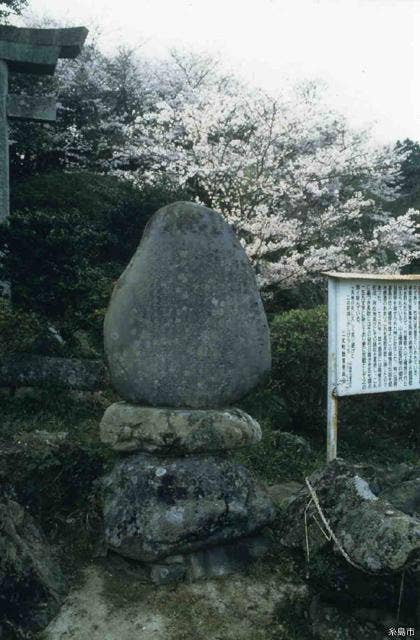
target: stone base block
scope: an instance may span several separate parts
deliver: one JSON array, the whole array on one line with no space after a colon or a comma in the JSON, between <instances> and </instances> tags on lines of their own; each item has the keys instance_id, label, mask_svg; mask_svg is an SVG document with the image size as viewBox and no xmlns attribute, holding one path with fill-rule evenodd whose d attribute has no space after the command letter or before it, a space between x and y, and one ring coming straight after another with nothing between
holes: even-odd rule
<instances>
[{"instance_id":1,"label":"stone base block","mask_svg":"<svg viewBox=\"0 0 420 640\"><path fill-rule=\"evenodd\" d=\"M164 458L145 453L128 456L117 463L112 470L103 480L103 507L105 531L105 541L108 548L134 560L158 563L161 558L185 554L220 545L229 544L234 541L254 534L273 521L276 513L275 508L269 496L254 480L244 466L223 458L196 455L179 458Z\"/></svg>"},{"instance_id":2,"label":"stone base block","mask_svg":"<svg viewBox=\"0 0 420 640\"><path fill-rule=\"evenodd\" d=\"M193 582L204 579L216 578L243 572L247 569L252 562L263 557L268 551L270 547L270 541L268 535L262 533L256 536L239 539L233 543L209 548L190 554L168 557L157 563L144 566L149 574L150 580L155 584L160 585L178 582Z\"/></svg>"},{"instance_id":3,"label":"stone base block","mask_svg":"<svg viewBox=\"0 0 420 640\"><path fill-rule=\"evenodd\" d=\"M106 410L100 425L100 435L102 442L111 446L114 450L123 452L142 451L165 454L183 454L220 451L234 449L257 443L261 440L261 429L258 423L249 415L238 409L214 410L175 409L146 407L122 401L113 404Z\"/></svg>"}]
</instances>

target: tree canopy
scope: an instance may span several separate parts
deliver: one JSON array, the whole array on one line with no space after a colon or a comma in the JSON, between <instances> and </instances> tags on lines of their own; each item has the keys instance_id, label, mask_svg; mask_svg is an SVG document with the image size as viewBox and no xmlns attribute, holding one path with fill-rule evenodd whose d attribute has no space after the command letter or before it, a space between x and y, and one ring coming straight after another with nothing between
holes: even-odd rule
<instances>
[{"instance_id":1,"label":"tree canopy","mask_svg":"<svg viewBox=\"0 0 420 640\"><path fill-rule=\"evenodd\" d=\"M210 57L175 52L165 61L150 60L124 48L108 57L91 41L77 60L60 65L56 77L48 79L11 78L16 91L56 92L59 97L58 125L16 124L13 129L12 171L15 178L44 171L82 169L129 178L139 188L163 186L171 191L182 189L188 197L220 210L237 231L255 267L261 287L266 293L279 288L289 288L318 279L320 272L327 269L397 271L417 255L415 228L418 212L409 207L397 213L392 206L401 193L402 169L411 152L406 145L382 146L375 144L368 131L353 130L342 116L325 103L321 87L314 83L286 87L277 97L249 87L221 69Z\"/></svg>"},{"instance_id":2,"label":"tree canopy","mask_svg":"<svg viewBox=\"0 0 420 640\"><path fill-rule=\"evenodd\" d=\"M6 18L12 14L20 14L26 6L29 0L2 0L0 3L0 21L4 21Z\"/></svg>"}]
</instances>

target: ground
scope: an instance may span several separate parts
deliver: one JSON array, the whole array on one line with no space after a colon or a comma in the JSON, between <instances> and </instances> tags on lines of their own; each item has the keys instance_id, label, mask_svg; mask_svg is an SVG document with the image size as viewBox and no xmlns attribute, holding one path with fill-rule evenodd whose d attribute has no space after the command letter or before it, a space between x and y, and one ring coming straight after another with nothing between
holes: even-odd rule
<instances>
[{"instance_id":1,"label":"ground","mask_svg":"<svg viewBox=\"0 0 420 640\"><path fill-rule=\"evenodd\" d=\"M295 608L307 598L307 588L303 581L292 580L276 569L265 566L266 571L255 574L222 578L189 584L155 587L143 583L135 569L130 572L121 560L115 559L91 563L83 571L80 584L72 590L60 612L39 638L43 640L261 640L298 638L289 626L286 613L284 624L279 621L281 612L292 601Z\"/></svg>"}]
</instances>

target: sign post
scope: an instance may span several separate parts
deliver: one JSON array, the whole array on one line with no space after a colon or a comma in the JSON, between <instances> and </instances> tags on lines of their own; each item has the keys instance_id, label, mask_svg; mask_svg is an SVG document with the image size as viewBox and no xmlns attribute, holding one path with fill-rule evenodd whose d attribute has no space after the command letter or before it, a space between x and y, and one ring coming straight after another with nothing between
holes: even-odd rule
<instances>
[{"instance_id":1,"label":"sign post","mask_svg":"<svg viewBox=\"0 0 420 640\"><path fill-rule=\"evenodd\" d=\"M327 462L333 460L337 455L338 398L342 396L420 389L420 274L401 275L348 273L327 272L328 282L328 386L327 409Z\"/></svg>"}]
</instances>

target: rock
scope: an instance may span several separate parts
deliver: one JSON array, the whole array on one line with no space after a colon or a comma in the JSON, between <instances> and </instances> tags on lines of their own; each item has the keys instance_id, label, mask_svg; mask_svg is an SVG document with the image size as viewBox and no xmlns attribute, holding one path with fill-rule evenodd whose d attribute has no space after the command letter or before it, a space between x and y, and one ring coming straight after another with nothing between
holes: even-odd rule
<instances>
[{"instance_id":1,"label":"rock","mask_svg":"<svg viewBox=\"0 0 420 640\"><path fill-rule=\"evenodd\" d=\"M180 582L184 582L186 577L186 567L184 559L184 556L175 556L171 562L171 558L167 559L167 561L149 566L148 568L150 572L150 581L157 585L162 585Z\"/></svg>"},{"instance_id":2,"label":"rock","mask_svg":"<svg viewBox=\"0 0 420 640\"><path fill-rule=\"evenodd\" d=\"M66 589L65 580L57 563L54 558L51 548L29 514L9 495L3 491L0 498L0 637L10 638L17 637L29 637L29 632L44 627L58 610Z\"/></svg>"},{"instance_id":3,"label":"rock","mask_svg":"<svg viewBox=\"0 0 420 640\"><path fill-rule=\"evenodd\" d=\"M391 504L381 499L376 501L366 502L345 514L337 524L336 531L338 539L344 542L343 546L355 563L368 570L376 572L399 571L406 565L410 565L420 558L420 521L392 508Z\"/></svg>"},{"instance_id":4,"label":"rock","mask_svg":"<svg viewBox=\"0 0 420 640\"><path fill-rule=\"evenodd\" d=\"M409 515L420 517L420 477L415 479L405 481L397 486L389 488L380 493L380 497L388 501L397 509Z\"/></svg>"},{"instance_id":5,"label":"rock","mask_svg":"<svg viewBox=\"0 0 420 640\"><path fill-rule=\"evenodd\" d=\"M239 409L225 410L196 410L143 407L122 401L112 404L105 412L100 425L100 436L103 443L110 445L115 451L142 451L162 453L187 453L233 449L257 443L261 440L261 429L258 423L247 414Z\"/></svg>"},{"instance_id":6,"label":"rock","mask_svg":"<svg viewBox=\"0 0 420 640\"><path fill-rule=\"evenodd\" d=\"M338 459L310 476L309 481L316 493L324 515L344 550L358 567L369 572L384 573L401 571L405 566L413 564L420 559L420 520L410 516L398 510L389 502L373 493L368 483L357 473L352 465ZM304 516L310 497L308 490L305 486L290 503L284 515L282 541L286 546L305 547ZM320 532L314 516L319 520L319 516L313 503L307 511L309 540L313 550L328 545L328 541Z\"/></svg>"},{"instance_id":7,"label":"rock","mask_svg":"<svg viewBox=\"0 0 420 640\"><path fill-rule=\"evenodd\" d=\"M33 355L29 354L15 354L11 356L3 357L0 362L0 386L27 387L33 387L53 386L79 390L95 390L103 388L106 383L106 374L104 364L101 360L87 360Z\"/></svg>"},{"instance_id":8,"label":"rock","mask_svg":"<svg viewBox=\"0 0 420 640\"><path fill-rule=\"evenodd\" d=\"M152 582L159 585L175 582L194 582L198 580L226 576L245 571L252 562L263 557L269 549L270 545L267 536L262 534L252 537L242 538L230 544L213 547L185 555L180 555L166 558L159 563L151 565L150 577Z\"/></svg>"},{"instance_id":9,"label":"rock","mask_svg":"<svg viewBox=\"0 0 420 640\"><path fill-rule=\"evenodd\" d=\"M149 221L138 249L116 285L105 317L104 330L105 349L114 386L124 399L134 403L159 406L202 408L223 407L233 403L254 387L269 370L271 362L268 325L253 271L243 248L232 230L218 213L202 206L187 202L177 202L161 209Z\"/></svg>"},{"instance_id":10,"label":"rock","mask_svg":"<svg viewBox=\"0 0 420 640\"><path fill-rule=\"evenodd\" d=\"M273 521L275 514L275 509L269 497L252 479L245 467L224 459L200 456L190 456L178 459L167 459L145 454L138 454L119 461L103 481L103 506L106 543L110 549L130 558L148 562L152 562L164 557L192 552L212 545L223 544L251 534Z\"/></svg>"},{"instance_id":11,"label":"rock","mask_svg":"<svg viewBox=\"0 0 420 640\"><path fill-rule=\"evenodd\" d=\"M355 471L357 468L359 474L367 480L372 489L375 494L380 495L386 490L395 488L402 483L420 478L420 464L400 463L395 465L381 466L367 463L354 465Z\"/></svg>"}]
</instances>

